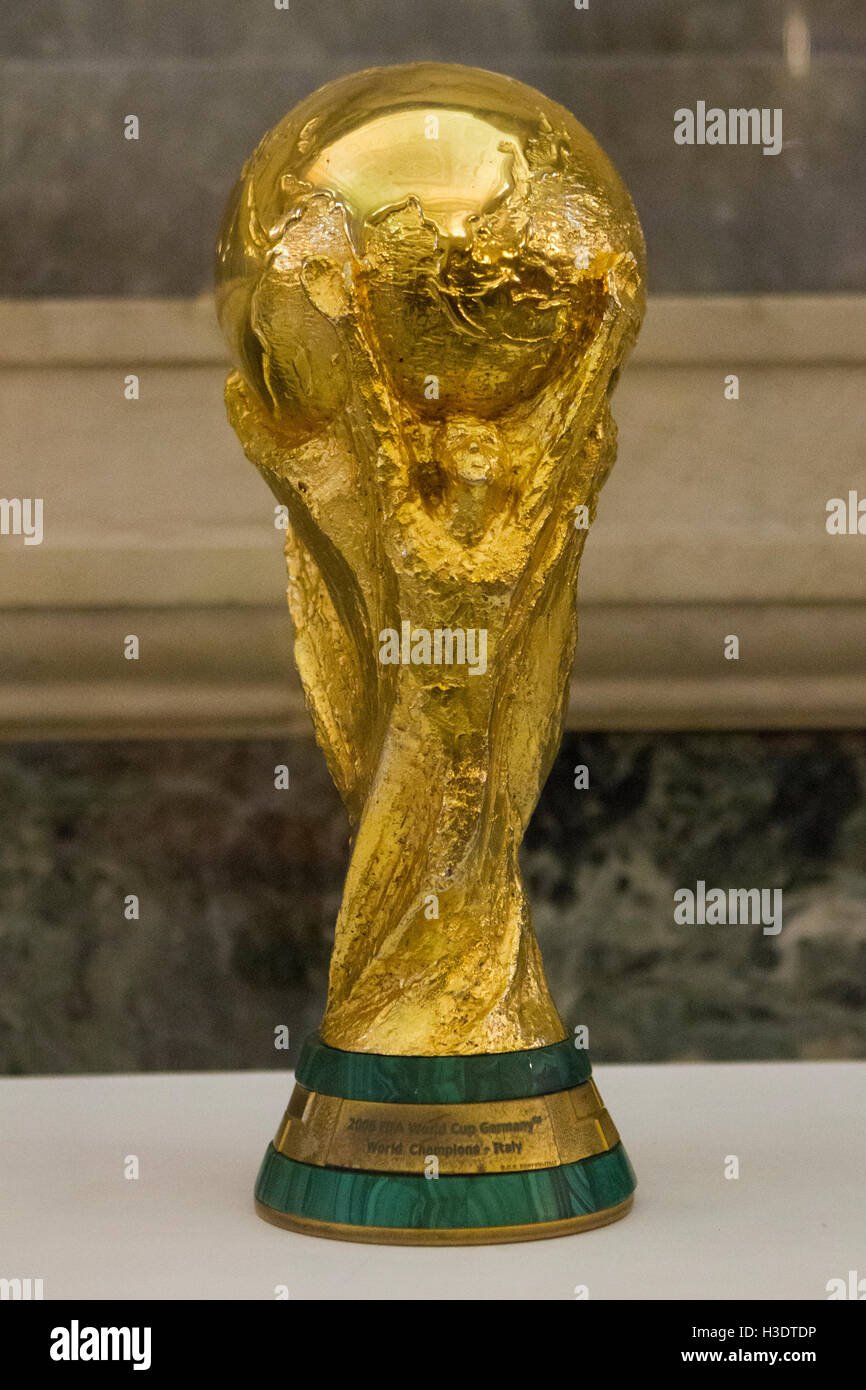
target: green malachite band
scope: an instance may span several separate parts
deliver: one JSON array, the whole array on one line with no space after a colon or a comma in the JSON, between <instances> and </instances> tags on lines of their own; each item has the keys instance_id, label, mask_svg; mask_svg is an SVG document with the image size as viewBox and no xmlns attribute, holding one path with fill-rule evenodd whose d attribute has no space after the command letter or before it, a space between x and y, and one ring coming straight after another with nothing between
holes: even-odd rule
<instances>
[{"instance_id":1,"label":"green malachite band","mask_svg":"<svg viewBox=\"0 0 866 1390\"><path fill-rule=\"evenodd\" d=\"M269 1146L256 1183L256 1200L277 1212L344 1225L420 1230L471 1229L551 1222L599 1212L621 1203L633 1192L637 1181L621 1143L611 1150L565 1166L519 1172L444 1176L432 1180L420 1175L373 1173L316 1167L287 1158Z\"/></svg>"},{"instance_id":2,"label":"green malachite band","mask_svg":"<svg viewBox=\"0 0 866 1390\"><path fill-rule=\"evenodd\" d=\"M349 1100L414 1104L453 1104L520 1099L570 1089L587 1081L592 1073L588 1053L567 1040L544 1047L506 1053L463 1056L400 1056L350 1052L332 1048L314 1036L305 1041L296 1070L296 1081L308 1090Z\"/></svg>"}]
</instances>

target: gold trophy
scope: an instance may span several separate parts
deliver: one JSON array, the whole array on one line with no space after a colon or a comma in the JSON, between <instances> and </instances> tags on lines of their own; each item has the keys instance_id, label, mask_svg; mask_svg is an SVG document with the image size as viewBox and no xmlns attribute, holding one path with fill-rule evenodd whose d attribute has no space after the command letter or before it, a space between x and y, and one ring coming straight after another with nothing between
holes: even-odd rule
<instances>
[{"instance_id":1,"label":"gold trophy","mask_svg":"<svg viewBox=\"0 0 866 1390\"><path fill-rule=\"evenodd\" d=\"M565 109L518 81L469 67L425 63L360 72L313 93L267 134L248 161L228 205L218 247L217 310L235 362L225 392L231 425L290 518L286 547L296 658L317 735L353 826L352 854L336 928L326 1008L320 1031L302 1050L294 1093L258 1176L257 1209L264 1218L292 1229L345 1239L452 1245L537 1238L606 1224L630 1209L635 1179L619 1137L590 1076L588 1056L563 1027L548 991L517 858L521 839L559 746L576 638L576 580L586 532L617 449L609 399L644 309L644 248L640 225L624 185L592 137Z\"/></svg>"}]
</instances>

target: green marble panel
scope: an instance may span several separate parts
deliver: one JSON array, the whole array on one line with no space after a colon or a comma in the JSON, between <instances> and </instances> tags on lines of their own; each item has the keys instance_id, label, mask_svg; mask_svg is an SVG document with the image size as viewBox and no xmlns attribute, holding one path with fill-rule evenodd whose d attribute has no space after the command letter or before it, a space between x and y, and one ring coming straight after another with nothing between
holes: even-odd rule
<instances>
[{"instance_id":1,"label":"green marble panel","mask_svg":"<svg viewBox=\"0 0 866 1390\"><path fill-rule=\"evenodd\" d=\"M454 1104L527 1098L577 1086L588 1080L592 1071L587 1052L567 1040L545 1047L505 1053L446 1057L388 1055L350 1052L332 1048L315 1035L305 1041L296 1070L296 1080L307 1089L345 1099L412 1104Z\"/></svg>"},{"instance_id":2,"label":"green marble panel","mask_svg":"<svg viewBox=\"0 0 866 1390\"><path fill-rule=\"evenodd\" d=\"M352 1225L423 1230L466 1229L557 1221L601 1211L625 1200L635 1188L636 1178L621 1143L610 1150L569 1165L524 1172L443 1176L432 1180L420 1175L362 1172L316 1167L289 1159L269 1146L256 1182L257 1201L279 1212L321 1221Z\"/></svg>"}]
</instances>

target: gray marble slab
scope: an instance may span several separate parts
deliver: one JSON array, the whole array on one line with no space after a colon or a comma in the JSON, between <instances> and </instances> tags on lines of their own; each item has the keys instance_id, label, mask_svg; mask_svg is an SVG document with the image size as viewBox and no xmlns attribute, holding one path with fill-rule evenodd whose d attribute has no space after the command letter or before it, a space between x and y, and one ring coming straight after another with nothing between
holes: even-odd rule
<instances>
[{"instance_id":1,"label":"gray marble slab","mask_svg":"<svg viewBox=\"0 0 866 1390\"><path fill-rule=\"evenodd\" d=\"M426 58L486 66L528 81L571 108L599 139L627 180L646 229L653 289L669 293L863 291L866 287L862 151L866 129L866 12L856 3L690 3L596 0L582 13L564 0L442 0L417 5L394 0L293 1L290 11L277 11L268 0L190 0L143 5L139 0L40 0L25 7L6 6L0 18L2 169L0 296L191 295L207 286L220 210L243 160L264 132L303 96L329 80L361 67ZM784 147L778 156L764 156L759 147L678 147L673 140L675 110L700 102L722 107L782 108ZM131 112L141 119L139 142L123 140L122 118ZM792 17L800 26L797 43L791 40Z\"/></svg>"},{"instance_id":2,"label":"gray marble slab","mask_svg":"<svg viewBox=\"0 0 866 1390\"><path fill-rule=\"evenodd\" d=\"M274 1028L290 1028L290 1061L322 1012L334 923L349 853L346 818L312 738L288 741L34 744L0 746L0 1071L8 1074L280 1067L288 1059L274 1048ZM866 733L568 735L526 837L522 862L551 987L568 1029L586 1024L593 1056L606 1062L866 1057ZM758 925L676 925L673 893L700 880L710 887L783 889L783 930L770 936ZM274 766L290 767L290 789L274 790ZM574 768L581 763L590 769L590 787L575 790ZM140 899L139 920L125 919L124 901L132 893Z\"/></svg>"},{"instance_id":3,"label":"gray marble slab","mask_svg":"<svg viewBox=\"0 0 866 1390\"><path fill-rule=\"evenodd\" d=\"M210 57L271 55L275 45L283 45L301 58L379 52L398 62L411 59L424 44L435 50L449 43L484 43L489 49L524 48L557 53L564 50L589 53L780 52L791 17L803 17L815 51L849 51L866 46L866 15L858 0L645 0L590 0L584 11L569 0L361 0L290 0L287 10L277 10L273 0L77 0L29 0L26 6L6 5L0 19L0 51L12 56L56 58L157 55Z\"/></svg>"}]
</instances>

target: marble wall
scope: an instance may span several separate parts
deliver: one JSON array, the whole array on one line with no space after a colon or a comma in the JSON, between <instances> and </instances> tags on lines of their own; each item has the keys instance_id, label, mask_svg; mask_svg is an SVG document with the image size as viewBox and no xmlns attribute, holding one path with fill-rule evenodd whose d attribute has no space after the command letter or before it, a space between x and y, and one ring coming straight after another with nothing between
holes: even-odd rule
<instances>
[{"instance_id":1,"label":"marble wall","mask_svg":"<svg viewBox=\"0 0 866 1390\"><path fill-rule=\"evenodd\" d=\"M0 296L193 296L209 285L213 239L223 203L242 162L263 133L302 97L328 80L362 67L426 59L462 62L499 70L534 84L575 111L606 148L633 192L647 235L652 290L671 293L863 291L866 287L861 156L866 122L866 9L855 0L592 0L584 10L564 0L291 0L286 10L264 0L32 0L0 11L2 178ZM759 148L676 146L673 111L701 100L709 106L783 109L782 153L766 158ZM123 139L124 116L139 116L140 140Z\"/></svg>"},{"instance_id":2,"label":"marble wall","mask_svg":"<svg viewBox=\"0 0 866 1390\"><path fill-rule=\"evenodd\" d=\"M333 926L348 855L346 819L312 738L288 741L31 744L0 746L0 1071L13 1074L145 1070L284 1067L321 1014ZM567 1027L585 1024L598 1061L865 1057L866 1048L866 733L624 734L567 735L526 838L523 864L550 983ZM783 929L775 936L754 925L676 925L673 893L702 879L709 887L782 888ZM290 1054L274 1050L274 1029L282 1023L291 1030ZM139 898L139 920L126 920L123 903L132 893ZM289 790L274 788L274 767L289 767ZM589 787L575 790L574 768L589 768Z\"/></svg>"}]
</instances>

